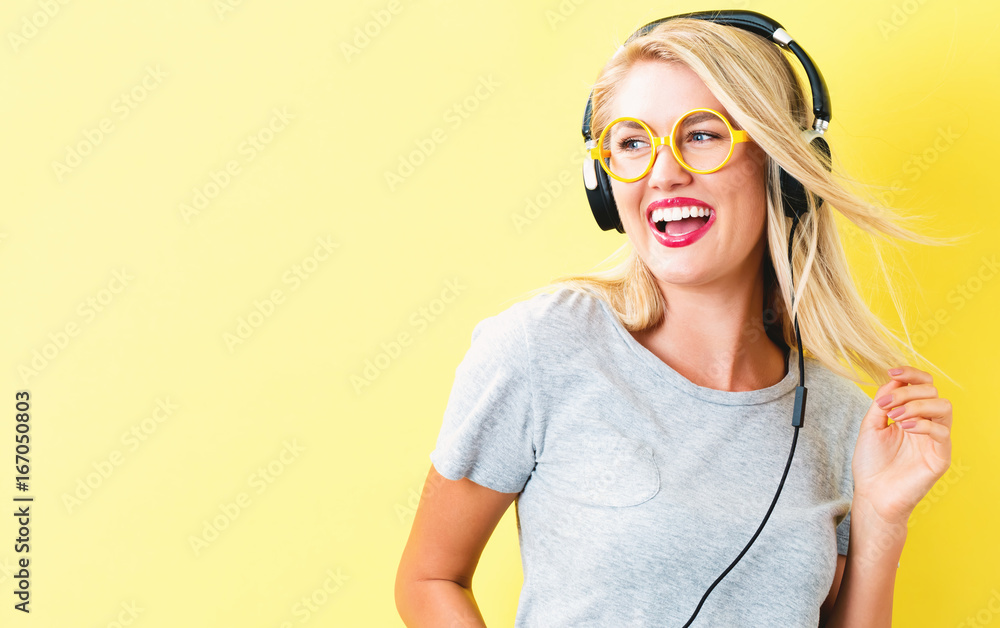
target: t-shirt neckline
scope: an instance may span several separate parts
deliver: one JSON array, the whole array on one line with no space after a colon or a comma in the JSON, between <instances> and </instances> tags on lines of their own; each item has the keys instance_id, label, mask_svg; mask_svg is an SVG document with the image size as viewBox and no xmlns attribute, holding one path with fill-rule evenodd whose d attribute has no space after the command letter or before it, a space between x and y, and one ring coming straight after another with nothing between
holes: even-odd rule
<instances>
[{"instance_id":1,"label":"t-shirt neckline","mask_svg":"<svg viewBox=\"0 0 1000 628\"><path fill-rule=\"evenodd\" d=\"M772 386L750 391L724 391L701 386L692 382L679 373L635 339L618 319L608 303L602 299L594 297L599 301L604 312L623 340L647 369L666 384L693 397L714 403L725 405L750 405L764 403L776 400L794 391L798 383L799 374L797 354L797 350L789 350L786 362L787 371L784 378Z\"/></svg>"}]
</instances>

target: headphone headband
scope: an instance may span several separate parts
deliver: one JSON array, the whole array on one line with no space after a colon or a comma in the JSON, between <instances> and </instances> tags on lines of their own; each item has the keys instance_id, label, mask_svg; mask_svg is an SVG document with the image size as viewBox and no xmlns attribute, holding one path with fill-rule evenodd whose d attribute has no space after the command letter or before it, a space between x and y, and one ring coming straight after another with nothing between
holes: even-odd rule
<instances>
[{"instance_id":1,"label":"headphone headband","mask_svg":"<svg viewBox=\"0 0 1000 628\"><path fill-rule=\"evenodd\" d=\"M827 128L831 117L830 99L826 84L821 73L810 57L775 20L756 12L737 10L719 10L694 12L674 15L648 23L631 34L616 54L620 53L629 42L646 34L658 25L671 19L684 18L704 20L744 30L765 38L792 52L802 65L810 82L814 118L809 143L826 168L830 170L830 149L823 135ZM598 225L604 230L615 229L621 233L625 232L614 198L609 179L593 158L583 164L583 176L588 201ZM797 221L809 211L808 195L803 185L782 168L780 172L780 186L785 215ZM593 148L597 144L591 133L593 88L586 104L582 126L582 132L587 148ZM817 207L822 199L816 198Z\"/></svg>"},{"instance_id":2,"label":"headphone headband","mask_svg":"<svg viewBox=\"0 0 1000 628\"><path fill-rule=\"evenodd\" d=\"M737 10L719 10L717 11L703 11L680 14L659 19L642 26L628 37L626 44L644 35L663 22L679 18L700 19L738 28L748 31L763 37L792 52L798 59L806 72L811 88L814 118L813 129L820 134L825 133L832 115L829 93L822 74L809 55L783 28L778 22L757 12ZM591 90L584 116L582 130L585 141L592 140L590 124L591 120L593 90Z\"/></svg>"}]
</instances>

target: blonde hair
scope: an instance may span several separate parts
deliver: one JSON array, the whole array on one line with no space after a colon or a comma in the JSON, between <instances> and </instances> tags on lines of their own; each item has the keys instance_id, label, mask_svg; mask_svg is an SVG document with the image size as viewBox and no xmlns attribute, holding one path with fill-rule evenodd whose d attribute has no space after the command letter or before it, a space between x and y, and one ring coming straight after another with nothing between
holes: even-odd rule
<instances>
[{"instance_id":1,"label":"blonde hair","mask_svg":"<svg viewBox=\"0 0 1000 628\"><path fill-rule=\"evenodd\" d=\"M735 121L766 153L765 177L768 251L764 264L764 311L759 319L774 342L798 351L792 317L797 314L804 352L836 373L861 384L855 364L878 386L888 381L887 368L912 363L907 354L931 364L910 344L904 321L905 341L888 329L869 308L855 287L831 207L868 235L898 314L900 308L875 237L888 242L887 236L922 244L951 244L961 238L940 238L919 234L906 226L924 220L915 216L905 217L849 187L860 187L834 169L829 172L801 135L812 121L803 90L782 50L762 37L737 28L695 19L676 18L663 22L643 36L625 44L602 69L593 87L591 137L598 137L608 120L615 90L635 63L648 60L681 63L698 75ZM668 310L653 275L628 241L599 265L614 263L606 270L559 276L548 285L523 293L521 297L567 288L588 292L606 301L626 330L640 331L659 324ZM785 216L779 187L779 166L803 183L808 193L810 209L797 226L792 246L795 298L791 298L788 239L793 220Z\"/></svg>"}]
</instances>

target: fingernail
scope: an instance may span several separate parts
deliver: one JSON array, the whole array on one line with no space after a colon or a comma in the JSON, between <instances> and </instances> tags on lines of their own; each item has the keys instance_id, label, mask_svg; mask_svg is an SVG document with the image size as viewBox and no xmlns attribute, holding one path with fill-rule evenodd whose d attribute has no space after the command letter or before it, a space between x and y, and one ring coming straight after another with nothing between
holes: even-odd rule
<instances>
[{"instance_id":1,"label":"fingernail","mask_svg":"<svg viewBox=\"0 0 1000 628\"><path fill-rule=\"evenodd\" d=\"M875 400L877 405L884 408L887 405L892 401L892 394L887 394Z\"/></svg>"},{"instance_id":2,"label":"fingernail","mask_svg":"<svg viewBox=\"0 0 1000 628\"><path fill-rule=\"evenodd\" d=\"M895 408L888 412L887 415L890 418L895 418L899 416L905 412L905 407L901 406L896 408Z\"/></svg>"},{"instance_id":3,"label":"fingernail","mask_svg":"<svg viewBox=\"0 0 1000 628\"><path fill-rule=\"evenodd\" d=\"M917 422L916 420L908 420L900 422L899 421L899 425L904 429L909 429L915 426Z\"/></svg>"},{"instance_id":4,"label":"fingernail","mask_svg":"<svg viewBox=\"0 0 1000 628\"><path fill-rule=\"evenodd\" d=\"M903 372L903 368L893 368L895 369L891 369L888 371L890 375L894 376L898 376L899 375Z\"/></svg>"}]
</instances>

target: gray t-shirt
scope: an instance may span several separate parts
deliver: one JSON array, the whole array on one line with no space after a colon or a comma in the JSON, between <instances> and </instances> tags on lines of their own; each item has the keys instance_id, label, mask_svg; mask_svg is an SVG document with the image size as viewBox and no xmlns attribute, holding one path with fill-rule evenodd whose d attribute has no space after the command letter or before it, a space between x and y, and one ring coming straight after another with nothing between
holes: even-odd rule
<instances>
[{"instance_id":1,"label":"gray t-shirt","mask_svg":"<svg viewBox=\"0 0 1000 628\"><path fill-rule=\"evenodd\" d=\"M463 477L500 492L518 492L515 509L524 577L515 627L683 627L708 588L745 547L766 514L782 476L794 434L791 418L798 373L798 352L791 352L787 374L779 383L761 390L729 392L698 386L676 372L628 334L602 298L567 288L521 301L474 326L471 346L459 365L431 461L440 474L455 481ZM775 508L754 544L707 597L691 627L816 626L834 577L837 553L847 554L853 482L851 463L859 426L872 400L857 385L806 357L807 408L792 464Z\"/></svg>"}]
</instances>

